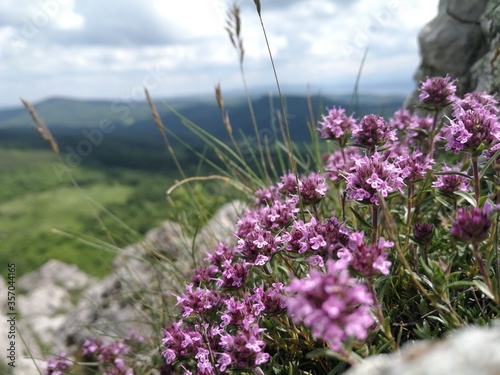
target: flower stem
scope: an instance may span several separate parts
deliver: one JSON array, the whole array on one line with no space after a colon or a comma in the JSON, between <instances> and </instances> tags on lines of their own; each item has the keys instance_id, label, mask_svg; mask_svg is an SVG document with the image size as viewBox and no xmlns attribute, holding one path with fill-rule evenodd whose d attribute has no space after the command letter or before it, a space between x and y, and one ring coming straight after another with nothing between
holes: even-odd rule
<instances>
[{"instance_id":1,"label":"flower stem","mask_svg":"<svg viewBox=\"0 0 500 375\"><path fill-rule=\"evenodd\" d=\"M493 288L491 280L485 267L480 254L479 251L479 246L477 243L473 243L473 254L480 271L481 274L487 286L494 298L495 303L500 304L500 300L498 295Z\"/></svg>"},{"instance_id":2,"label":"flower stem","mask_svg":"<svg viewBox=\"0 0 500 375\"><path fill-rule=\"evenodd\" d=\"M471 159L473 170L473 181L476 203L479 204L480 192L479 176L478 169L478 158L474 156Z\"/></svg>"},{"instance_id":3,"label":"flower stem","mask_svg":"<svg viewBox=\"0 0 500 375\"><path fill-rule=\"evenodd\" d=\"M407 208L406 229L406 235L404 243L404 246L405 252L408 247L409 235L411 231L411 220L412 218L411 213L413 206L413 201L414 187L413 183L409 182L408 185L408 189Z\"/></svg>"},{"instance_id":4,"label":"flower stem","mask_svg":"<svg viewBox=\"0 0 500 375\"><path fill-rule=\"evenodd\" d=\"M429 137L429 158L432 159L433 159L434 148L436 125L437 127L437 120L439 112L439 109L435 109L434 113L433 122L431 130Z\"/></svg>"},{"instance_id":5,"label":"flower stem","mask_svg":"<svg viewBox=\"0 0 500 375\"><path fill-rule=\"evenodd\" d=\"M380 303L379 303L375 288L372 281L370 279L368 282L369 290L372 296L374 305L375 315L381 329L389 340L394 350L398 349L397 343L390 330L385 328L384 322L384 318L381 307Z\"/></svg>"},{"instance_id":6,"label":"flower stem","mask_svg":"<svg viewBox=\"0 0 500 375\"><path fill-rule=\"evenodd\" d=\"M408 191L407 210L407 221L406 221L408 233L410 232L410 226L412 217L411 212L413 208L413 200L414 190L414 186L412 182L408 182Z\"/></svg>"},{"instance_id":7,"label":"flower stem","mask_svg":"<svg viewBox=\"0 0 500 375\"><path fill-rule=\"evenodd\" d=\"M376 244L377 240L378 226L378 208L376 205L372 205L372 234L371 241L372 239L372 244Z\"/></svg>"}]
</instances>

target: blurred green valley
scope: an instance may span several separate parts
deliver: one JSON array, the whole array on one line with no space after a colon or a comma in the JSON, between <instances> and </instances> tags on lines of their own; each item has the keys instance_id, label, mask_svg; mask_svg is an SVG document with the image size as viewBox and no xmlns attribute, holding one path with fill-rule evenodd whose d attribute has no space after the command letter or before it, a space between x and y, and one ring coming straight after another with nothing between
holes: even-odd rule
<instances>
[{"instance_id":1,"label":"blurred green valley","mask_svg":"<svg viewBox=\"0 0 500 375\"><path fill-rule=\"evenodd\" d=\"M176 189L171 200L167 201L165 191L181 178L154 123L146 103L129 104L129 117L120 118L121 111L114 111L113 102L79 101L67 99L51 99L34 106L58 142L62 157L73 164L70 170L79 187L73 186L69 174L53 167L60 165L48 146L32 128L34 124L23 107L0 110L0 264L17 263L18 276L37 268L50 259L55 258L68 263L74 263L87 273L100 277L108 273L115 254L114 250L140 240L144 233L167 219L187 223L187 230L194 233L218 207L229 199L239 198L239 194L222 184L216 189L207 190L203 183L191 183L192 190L188 192L184 186ZM183 126L182 121L157 102L160 114L169 133L169 138L186 176L203 175L214 172L203 159L186 149L190 147L206 158L217 159L196 136ZM172 106L193 122L220 139L228 140L215 100L201 99L173 101ZM287 99L287 111L294 140L303 143L311 139L307 122L311 114L305 96L292 96ZM274 113L280 103L266 96L254 98L254 107L260 129L268 136L271 143L281 138ZM245 99L233 99L226 104L236 138L247 137L252 142L253 130ZM389 116L402 105L403 97L360 97L355 116L376 112ZM89 141L84 132L96 129L103 118L113 123L113 131L103 134L99 142L78 159L73 158L82 149L82 141ZM313 106L317 120L326 106L339 105L349 108L350 97L324 98L314 96ZM204 203L201 210L193 203L198 200Z\"/></svg>"}]
</instances>

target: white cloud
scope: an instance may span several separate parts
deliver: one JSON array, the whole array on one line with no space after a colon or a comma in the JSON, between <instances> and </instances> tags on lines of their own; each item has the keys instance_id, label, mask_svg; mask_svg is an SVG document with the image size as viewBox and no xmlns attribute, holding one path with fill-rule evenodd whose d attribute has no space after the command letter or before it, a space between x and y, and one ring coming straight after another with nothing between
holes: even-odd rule
<instances>
[{"instance_id":1,"label":"white cloud","mask_svg":"<svg viewBox=\"0 0 500 375\"><path fill-rule=\"evenodd\" d=\"M16 104L19 97L36 100L55 95L117 98L139 84L150 68L161 69L165 80L152 93L157 97L183 95L203 92L212 93L214 84L220 81L225 90L241 88L237 54L232 47L224 30L227 0L139 1L133 0L0 0L2 11L0 15L0 71L5 78L0 93L0 106ZM438 0L411 2L400 0L359 0L355 1L325 0L261 0L263 18L281 82L286 85L310 85L333 90L349 90L352 86L365 48L369 46L370 50L363 77L366 82L409 82L418 63L417 32L436 14ZM241 1L242 33L245 49L245 68L249 87L272 86L274 80L264 39L253 1Z\"/></svg>"}]
</instances>

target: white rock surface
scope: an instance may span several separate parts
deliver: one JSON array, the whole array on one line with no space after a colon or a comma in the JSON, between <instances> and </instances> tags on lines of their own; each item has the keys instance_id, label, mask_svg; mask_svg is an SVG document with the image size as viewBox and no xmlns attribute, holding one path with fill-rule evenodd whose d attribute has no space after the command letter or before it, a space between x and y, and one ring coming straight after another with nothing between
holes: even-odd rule
<instances>
[{"instance_id":1,"label":"white rock surface","mask_svg":"<svg viewBox=\"0 0 500 375\"><path fill-rule=\"evenodd\" d=\"M23 319L41 316L52 316L66 312L72 309L73 305L70 300L70 296L69 291L52 283L40 283L37 288L33 289L27 294L19 296L17 300L18 309L22 314Z\"/></svg>"},{"instance_id":2,"label":"white rock surface","mask_svg":"<svg viewBox=\"0 0 500 375\"><path fill-rule=\"evenodd\" d=\"M45 284L54 284L68 291L81 291L89 285L95 282L95 279L82 271L75 265L67 264L54 259L47 262L38 270L25 275L19 279L17 285L20 290L32 291Z\"/></svg>"},{"instance_id":3,"label":"white rock surface","mask_svg":"<svg viewBox=\"0 0 500 375\"><path fill-rule=\"evenodd\" d=\"M39 269L18 279L16 283L16 332L15 342L16 352L16 366L14 370L14 375L29 375L34 374L39 375L32 358L42 363L41 359L46 354L45 350L58 351L63 348L54 346L54 336L59 332L67 318L67 314L75 309L74 301L78 299L81 292L92 285L96 284L96 279L79 270L77 266L66 264L56 260L50 260ZM0 332L7 332L9 327L5 310L6 304L3 300L0 318ZM0 301L7 296L7 289L4 282L0 279ZM2 353L6 353L9 343L2 338L0 342L0 349ZM0 358L0 362L6 364L6 359L3 354ZM24 346L23 341L26 343L27 347Z\"/></svg>"},{"instance_id":4,"label":"white rock surface","mask_svg":"<svg viewBox=\"0 0 500 375\"><path fill-rule=\"evenodd\" d=\"M461 375L500 375L500 325L497 321L491 328L477 327L462 328L444 339L432 341L422 341L406 346L399 352L389 355L372 356L363 363L348 370L344 375L442 375L446 374Z\"/></svg>"},{"instance_id":5,"label":"white rock surface","mask_svg":"<svg viewBox=\"0 0 500 375\"><path fill-rule=\"evenodd\" d=\"M171 259L177 259L180 257L185 256L186 249L189 249L191 240L185 233L180 224L170 221L165 221L158 227L152 229L146 233L143 246L147 248L146 250L153 250Z\"/></svg>"},{"instance_id":6,"label":"white rock surface","mask_svg":"<svg viewBox=\"0 0 500 375\"><path fill-rule=\"evenodd\" d=\"M243 201L232 201L221 206L203 228L198 232L196 240L196 244L200 251L204 255L206 251L211 251L215 249L219 242L225 242L229 243L234 242L235 239L233 235L238 219L242 214L246 207Z\"/></svg>"},{"instance_id":7,"label":"white rock surface","mask_svg":"<svg viewBox=\"0 0 500 375\"><path fill-rule=\"evenodd\" d=\"M192 270L191 248L194 240L186 235L179 224L166 220L162 225L149 231L142 242L125 247L114 260L112 273L99 282L75 267L52 259L39 269L18 279L17 286L18 291L17 306L20 317L17 326L35 359L45 358L47 351L54 355L64 351L70 353L81 345L86 338L105 336L123 337L134 331L147 338L162 334L156 324L159 319L151 318L151 311L162 311L165 305L172 306L177 302L171 293L183 289L185 278ZM243 202L235 201L222 206L199 232L194 244L203 259L207 250L213 250L219 241L234 241L233 234L238 217L244 210ZM17 343L18 354L15 375L39 375L38 371L18 336ZM0 313L0 330L5 333L6 319ZM4 340L0 340L0 351L6 351ZM0 292L6 287L0 282ZM2 293L0 299L7 293Z\"/></svg>"}]
</instances>

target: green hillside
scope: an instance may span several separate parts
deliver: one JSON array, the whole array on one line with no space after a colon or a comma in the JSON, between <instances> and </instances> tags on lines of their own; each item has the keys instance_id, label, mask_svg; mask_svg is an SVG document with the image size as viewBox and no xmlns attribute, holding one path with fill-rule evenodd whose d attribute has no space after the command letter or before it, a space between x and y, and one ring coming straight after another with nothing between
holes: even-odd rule
<instances>
[{"instance_id":1,"label":"green hillside","mask_svg":"<svg viewBox=\"0 0 500 375\"><path fill-rule=\"evenodd\" d=\"M176 220L189 220L193 223L203 222L205 216L214 211L225 198L206 200L206 212L199 212L193 209L181 216L175 206L181 205L188 208L193 200L182 188L176 191L173 204L166 201L164 192L174 183L175 173L164 174L148 172L132 169L105 167L77 167L73 172L80 188L73 186L69 180L60 181L52 169L51 163L56 160L49 151L9 149L0 149L0 174L2 178L2 188L0 192L0 263L16 262L19 275L33 270L52 258L76 264L85 271L96 276L104 276L109 270L109 265L115 254L108 249L114 246L121 247L138 241L145 232L167 219ZM196 189L199 195L203 196L203 189Z\"/></svg>"}]
</instances>

